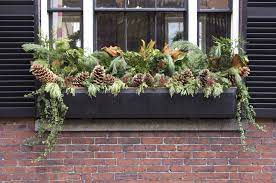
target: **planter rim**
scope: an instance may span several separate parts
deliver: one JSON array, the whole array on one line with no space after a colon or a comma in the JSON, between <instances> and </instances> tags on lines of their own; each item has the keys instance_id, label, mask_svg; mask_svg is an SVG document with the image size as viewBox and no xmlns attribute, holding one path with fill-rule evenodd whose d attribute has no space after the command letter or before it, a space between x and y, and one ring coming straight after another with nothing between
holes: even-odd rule
<instances>
[{"instance_id":1,"label":"planter rim","mask_svg":"<svg viewBox=\"0 0 276 183\"><path fill-rule=\"evenodd\" d=\"M169 93L169 89L164 87L159 87L157 88L145 88L144 92L140 94L147 93ZM119 92L122 93L136 93L137 88L131 87L130 87L126 89L123 89ZM87 92L86 88L82 87L79 87L78 89L77 87L75 93L78 94L83 93L87 93ZM232 88L225 89L223 93L232 93L237 91L237 87L230 87ZM200 93L204 93L201 91L197 92ZM110 94L110 92L107 92L106 94ZM105 93L101 93L101 94L105 94Z\"/></svg>"}]
</instances>

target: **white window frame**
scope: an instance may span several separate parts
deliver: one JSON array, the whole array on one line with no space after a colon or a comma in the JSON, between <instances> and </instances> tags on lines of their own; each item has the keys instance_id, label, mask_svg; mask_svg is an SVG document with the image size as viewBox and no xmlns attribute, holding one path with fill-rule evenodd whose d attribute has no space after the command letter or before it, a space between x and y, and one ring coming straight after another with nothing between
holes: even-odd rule
<instances>
[{"instance_id":1,"label":"white window frame","mask_svg":"<svg viewBox=\"0 0 276 183\"><path fill-rule=\"evenodd\" d=\"M85 52L89 53L93 52L94 48L94 11L93 4L94 4L93 0L83 0L83 45ZM198 0L188 0L188 41L197 45L198 43ZM240 17L239 19L240 13L240 0L232 0L233 7L232 11L231 20L231 39L235 40L239 40L239 23ZM41 15L40 19L41 21L41 25L40 29L42 34L49 37L49 17L47 9L48 9L47 4L47 0L41 0L41 11L40 9Z\"/></svg>"}]
</instances>

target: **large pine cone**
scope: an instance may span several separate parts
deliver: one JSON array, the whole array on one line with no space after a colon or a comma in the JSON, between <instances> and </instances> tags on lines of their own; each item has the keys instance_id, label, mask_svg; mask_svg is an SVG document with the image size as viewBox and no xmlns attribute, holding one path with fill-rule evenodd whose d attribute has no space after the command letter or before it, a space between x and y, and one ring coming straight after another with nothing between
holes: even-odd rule
<instances>
[{"instance_id":1,"label":"large pine cone","mask_svg":"<svg viewBox=\"0 0 276 183\"><path fill-rule=\"evenodd\" d=\"M211 75L209 70L207 69L203 69L205 70L202 70L199 76L199 79L202 87L205 87L213 85L215 82Z\"/></svg>"},{"instance_id":2,"label":"large pine cone","mask_svg":"<svg viewBox=\"0 0 276 183\"><path fill-rule=\"evenodd\" d=\"M72 84L74 87L83 87L83 82L89 78L89 73L87 72L82 72L74 78Z\"/></svg>"},{"instance_id":3,"label":"large pine cone","mask_svg":"<svg viewBox=\"0 0 276 183\"><path fill-rule=\"evenodd\" d=\"M104 78L104 83L107 85L113 85L115 81L115 77L110 74L106 74Z\"/></svg>"},{"instance_id":4,"label":"large pine cone","mask_svg":"<svg viewBox=\"0 0 276 183\"><path fill-rule=\"evenodd\" d=\"M177 80L178 81L183 85L187 84L189 80L194 79L194 77L192 71L189 69L182 71L179 75L178 73Z\"/></svg>"},{"instance_id":5,"label":"large pine cone","mask_svg":"<svg viewBox=\"0 0 276 183\"><path fill-rule=\"evenodd\" d=\"M105 75L105 71L103 66L98 65L93 69L92 74L92 76L94 80L95 83L98 84L103 84L104 82Z\"/></svg>"},{"instance_id":6,"label":"large pine cone","mask_svg":"<svg viewBox=\"0 0 276 183\"><path fill-rule=\"evenodd\" d=\"M138 74L137 74L133 77L132 81L132 85L133 87L137 87L141 85L143 83L144 79L144 75L140 73Z\"/></svg>"},{"instance_id":7,"label":"large pine cone","mask_svg":"<svg viewBox=\"0 0 276 183\"><path fill-rule=\"evenodd\" d=\"M144 82L149 86L150 86L150 87L154 85L154 78L150 73L146 73L148 74L145 74L144 78Z\"/></svg>"},{"instance_id":8,"label":"large pine cone","mask_svg":"<svg viewBox=\"0 0 276 183\"><path fill-rule=\"evenodd\" d=\"M36 77L36 79L43 83L55 83L57 81L58 77L57 75L47 68L46 68L43 66L38 64L34 64L31 66L31 70L32 74Z\"/></svg>"}]
</instances>

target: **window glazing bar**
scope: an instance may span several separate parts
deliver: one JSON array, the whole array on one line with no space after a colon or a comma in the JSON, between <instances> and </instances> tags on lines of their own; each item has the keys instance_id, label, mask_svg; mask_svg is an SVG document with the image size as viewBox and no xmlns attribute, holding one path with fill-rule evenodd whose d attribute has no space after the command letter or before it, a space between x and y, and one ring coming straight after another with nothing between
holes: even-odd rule
<instances>
[{"instance_id":1,"label":"window glazing bar","mask_svg":"<svg viewBox=\"0 0 276 183\"><path fill-rule=\"evenodd\" d=\"M197 6L198 2L197 0L189 0L188 3L188 35L188 41L196 45L197 45L198 36L197 32L198 22L197 15L198 17L198 10Z\"/></svg>"},{"instance_id":2,"label":"window glazing bar","mask_svg":"<svg viewBox=\"0 0 276 183\"><path fill-rule=\"evenodd\" d=\"M96 26L94 24L94 18L93 5L93 1L89 0L84 0L83 3L83 42L83 47L87 54L92 53L94 49L94 32L93 34L94 27L92 26Z\"/></svg>"}]
</instances>

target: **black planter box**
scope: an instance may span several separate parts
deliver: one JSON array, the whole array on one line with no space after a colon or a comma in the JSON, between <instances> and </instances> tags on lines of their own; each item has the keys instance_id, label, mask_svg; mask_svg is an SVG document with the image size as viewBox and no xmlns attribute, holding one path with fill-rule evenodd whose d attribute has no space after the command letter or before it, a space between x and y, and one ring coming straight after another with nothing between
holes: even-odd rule
<instances>
[{"instance_id":1,"label":"black planter box","mask_svg":"<svg viewBox=\"0 0 276 183\"><path fill-rule=\"evenodd\" d=\"M69 108L67 115L67 118L74 119L88 118L93 119L138 119L136 118L145 119L156 119L160 118L171 119L194 118L213 118L217 119L222 118L234 118L236 110L236 88L231 88L227 90L218 98L204 98L203 93L199 93L193 97L189 96L174 95L173 97L170 96L168 90L164 88L159 88L147 89L140 96L136 94L136 89L133 88L124 90L116 97L110 93L102 94L98 94L97 97L89 98L85 89L80 89L76 90L76 96L72 96L66 95L64 98L65 103Z\"/></svg>"}]
</instances>

